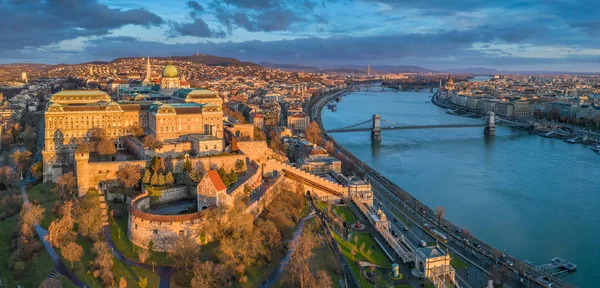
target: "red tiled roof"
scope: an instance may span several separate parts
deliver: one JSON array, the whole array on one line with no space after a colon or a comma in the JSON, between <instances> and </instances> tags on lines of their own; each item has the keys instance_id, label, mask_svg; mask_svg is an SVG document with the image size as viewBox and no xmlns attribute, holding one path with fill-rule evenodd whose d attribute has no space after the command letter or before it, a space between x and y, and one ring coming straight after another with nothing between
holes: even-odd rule
<instances>
[{"instance_id":1,"label":"red tiled roof","mask_svg":"<svg viewBox=\"0 0 600 288\"><path fill-rule=\"evenodd\" d=\"M207 174L215 187L217 191L226 190L226 187L219 175L217 171L218 170L210 170Z\"/></svg>"}]
</instances>

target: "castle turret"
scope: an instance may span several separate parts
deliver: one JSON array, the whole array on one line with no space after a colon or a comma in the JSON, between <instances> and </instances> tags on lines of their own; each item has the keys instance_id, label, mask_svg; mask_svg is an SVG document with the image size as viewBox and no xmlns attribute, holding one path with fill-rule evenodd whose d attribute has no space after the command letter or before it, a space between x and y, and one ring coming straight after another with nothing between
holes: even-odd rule
<instances>
[{"instance_id":1,"label":"castle turret","mask_svg":"<svg viewBox=\"0 0 600 288\"><path fill-rule=\"evenodd\" d=\"M74 157L75 161L77 181L77 187L79 196L85 195L89 189L89 185L90 181L89 176L90 173L89 168L89 153L75 153Z\"/></svg>"}]
</instances>

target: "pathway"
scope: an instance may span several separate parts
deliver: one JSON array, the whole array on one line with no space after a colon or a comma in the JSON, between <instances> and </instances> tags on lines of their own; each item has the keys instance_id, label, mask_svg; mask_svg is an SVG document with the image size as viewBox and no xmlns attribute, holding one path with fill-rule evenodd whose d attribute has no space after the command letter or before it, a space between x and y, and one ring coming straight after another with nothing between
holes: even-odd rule
<instances>
[{"instance_id":1,"label":"pathway","mask_svg":"<svg viewBox=\"0 0 600 288\"><path fill-rule=\"evenodd\" d=\"M292 239L290 243L291 243L286 253L280 262L276 270L271 273L267 279L260 287L264 288L268 288L275 284L279 279L281 275L284 271L292 256L295 249L299 242L302 233L305 220L309 219L315 216L314 211L312 213L305 217L300 220L297 225Z\"/></svg>"},{"instance_id":2,"label":"pathway","mask_svg":"<svg viewBox=\"0 0 600 288\"><path fill-rule=\"evenodd\" d=\"M81 287L87 287L84 282L75 276L73 272L64 265L55 249L54 249L46 239L47 234L48 236L48 231L39 225L36 220L34 227L35 231L42 242L46 250L49 254L54 264L54 270L63 275L73 282L76 286ZM21 194L22 199L26 209L30 209L30 203L26 191L25 184L22 183L20 186Z\"/></svg>"},{"instance_id":3,"label":"pathway","mask_svg":"<svg viewBox=\"0 0 600 288\"><path fill-rule=\"evenodd\" d=\"M169 288L170 286L171 278L175 271L172 267L164 266L153 266L140 263L131 260L123 256L121 252L116 247L112 238L112 233L111 233L108 215L108 207L105 201L106 197L104 196L105 191L98 186L99 198L101 209L103 224L103 234L106 242L111 250L114 257L120 261L126 264L131 266L135 266L141 268L152 271L160 276L159 288ZM139 277L135 276L136 280Z\"/></svg>"}]
</instances>

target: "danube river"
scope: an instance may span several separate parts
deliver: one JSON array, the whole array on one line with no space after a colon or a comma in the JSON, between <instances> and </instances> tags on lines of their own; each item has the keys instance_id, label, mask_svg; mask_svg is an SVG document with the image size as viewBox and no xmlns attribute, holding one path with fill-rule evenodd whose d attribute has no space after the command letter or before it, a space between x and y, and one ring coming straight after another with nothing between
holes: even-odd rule
<instances>
[{"instance_id":1,"label":"danube river","mask_svg":"<svg viewBox=\"0 0 600 288\"><path fill-rule=\"evenodd\" d=\"M485 139L482 128L392 131L382 131L382 143L378 148L371 145L370 132L341 133L329 135L348 150L434 210L439 206L445 207L447 219L461 227L468 229L478 238L520 259L532 261L536 265L547 263L554 257L560 257L578 265L578 272L565 276L567 281L582 287L592 287L600 283L600 157L584 145L566 143L561 140L545 138L515 129L498 127L496 137ZM403 124L442 124L483 122L479 120L452 115L430 103L431 93L403 92L356 92L342 99L335 113L324 108L322 116L325 129L339 128L370 119L372 114L381 114L381 119Z\"/></svg>"}]
</instances>

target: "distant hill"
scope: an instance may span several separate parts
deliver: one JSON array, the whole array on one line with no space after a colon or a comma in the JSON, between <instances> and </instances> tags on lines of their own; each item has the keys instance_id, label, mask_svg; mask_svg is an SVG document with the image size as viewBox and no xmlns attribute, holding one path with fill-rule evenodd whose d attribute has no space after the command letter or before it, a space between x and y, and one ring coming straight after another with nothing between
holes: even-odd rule
<instances>
[{"instance_id":1,"label":"distant hill","mask_svg":"<svg viewBox=\"0 0 600 288\"><path fill-rule=\"evenodd\" d=\"M166 60L170 59L172 60L187 61L191 62L198 63L210 66L254 66L258 67L259 65L255 63L249 62L243 62L239 60L232 58L222 57L202 54L194 55L187 56L182 56L160 57L152 57L152 59L159 59ZM112 60L111 63L121 60L133 59L138 57L124 57Z\"/></svg>"},{"instance_id":2,"label":"distant hill","mask_svg":"<svg viewBox=\"0 0 600 288\"><path fill-rule=\"evenodd\" d=\"M451 73L456 74L464 74L483 75L494 75L503 74L503 72L495 69L493 69L482 67L478 67L474 68L461 68L444 70L443 72Z\"/></svg>"},{"instance_id":3,"label":"distant hill","mask_svg":"<svg viewBox=\"0 0 600 288\"><path fill-rule=\"evenodd\" d=\"M319 71L319 68L310 66L306 66L297 64L281 64L269 62L262 62L258 64L264 68L279 69L289 71Z\"/></svg>"},{"instance_id":4,"label":"distant hill","mask_svg":"<svg viewBox=\"0 0 600 288\"><path fill-rule=\"evenodd\" d=\"M375 72L390 73L435 73L439 71L432 70L417 66L403 65L394 65L396 66L388 65L378 65L376 66L371 66L371 69L375 71Z\"/></svg>"}]
</instances>

